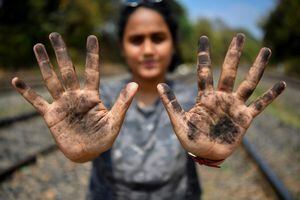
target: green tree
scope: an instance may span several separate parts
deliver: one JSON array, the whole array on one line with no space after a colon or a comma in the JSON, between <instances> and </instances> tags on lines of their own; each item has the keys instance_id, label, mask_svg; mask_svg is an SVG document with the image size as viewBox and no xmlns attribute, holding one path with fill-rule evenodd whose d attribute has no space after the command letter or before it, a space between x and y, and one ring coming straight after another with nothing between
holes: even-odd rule
<instances>
[{"instance_id":1,"label":"green tree","mask_svg":"<svg viewBox=\"0 0 300 200\"><path fill-rule=\"evenodd\" d=\"M273 52L273 61L280 62L284 63L286 72L290 74L300 76L300 70L299 66L300 62L300 7L300 0L282 0L278 2L276 7L270 14L267 18L265 22L262 26L264 31L264 42L266 46L270 46Z\"/></svg>"},{"instance_id":2,"label":"green tree","mask_svg":"<svg viewBox=\"0 0 300 200\"><path fill-rule=\"evenodd\" d=\"M46 34L47 28L51 27L56 23L50 20L46 20L52 12L58 8L58 0L49 1L37 1L7 0L3 0L0 9L0 67L16 68L21 66L25 66L28 64L33 62L33 58L32 47L34 42L43 40ZM40 21L45 22L40 25Z\"/></svg>"},{"instance_id":3,"label":"green tree","mask_svg":"<svg viewBox=\"0 0 300 200\"><path fill-rule=\"evenodd\" d=\"M32 50L33 44L40 42L46 45L50 50L48 38L49 33L56 31L62 34L66 40L70 51L75 62L82 59L80 57L85 49L85 43L86 39L89 34L96 34L97 36L99 26L104 23L106 17L110 10L109 1L102 2L94 0L30 0L26 1L18 0L2 0L0 11L0 67L14 69L31 66L35 62ZM52 55L52 51L47 52Z\"/></svg>"},{"instance_id":4,"label":"green tree","mask_svg":"<svg viewBox=\"0 0 300 200\"><path fill-rule=\"evenodd\" d=\"M260 41L255 38L248 30L240 28L238 29L234 29L230 27L221 19L211 20L203 18L199 18L193 25L194 29L194 36L193 40L196 41L201 35L205 35L209 37L210 41L211 52L211 56L212 62L214 66L221 66L228 49L230 42L235 34L240 33L244 33L246 36L246 40L242 56L241 57L241 64L248 65L253 62L259 51L260 47Z\"/></svg>"}]
</instances>

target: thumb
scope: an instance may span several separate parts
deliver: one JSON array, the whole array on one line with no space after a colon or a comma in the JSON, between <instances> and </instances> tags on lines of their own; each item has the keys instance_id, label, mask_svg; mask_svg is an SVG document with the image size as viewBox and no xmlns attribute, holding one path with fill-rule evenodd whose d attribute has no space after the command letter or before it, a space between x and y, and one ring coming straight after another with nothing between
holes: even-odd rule
<instances>
[{"instance_id":1,"label":"thumb","mask_svg":"<svg viewBox=\"0 0 300 200\"><path fill-rule=\"evenodd\" d=\"M174 94L167 84L163 83L161 83L157 85L157 87L158 91L164 105L171 120L172 121L173 121L180 116L182 116L183 112L184 112L177 100Z\"/></svg>"},{"instance_id":2,"label":"thumb","mask_svg":"<svg viewBox=\"0 0 300 200\"><path fill-rule=\"evenodd\" d=\"M122 89L120 93L118 98L113 106L110 111L111 115L118 121L123 121L125 114L129 107L136 93L138 88L138 84L134 82L130 82L132 83L128 83L125 88Z\"/></svg>"}]
</instances>

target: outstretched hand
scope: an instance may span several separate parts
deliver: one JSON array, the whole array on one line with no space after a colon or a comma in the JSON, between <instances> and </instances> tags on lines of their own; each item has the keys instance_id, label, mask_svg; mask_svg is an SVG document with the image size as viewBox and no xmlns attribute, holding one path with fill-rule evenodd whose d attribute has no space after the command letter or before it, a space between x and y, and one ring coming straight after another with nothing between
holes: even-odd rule
<instances>
[{"instance_id":1,"label":"outstretched hand","mask_svg":"<svg viewBox=\"0 0 300 200\"><path fill-rule=\"evenodd\" d=\"M55 52L61 76L62 83L58 78L51 64L44 45L38 43L34 47L34 51L45 83L53 99L51 104L46 101L20 79L16 77L12 80L12 84L23 97L34 106L37 111L42 115L52 134L60 150L71 160L77 162L84 162L94 158L111 147L118 134L123 122L125 114L137 90L137 83L130 83L121 91L120 95L111 110L107 110L99 97L99 46L96 36L89 36L87 40L87 51L84 87L81 89L76 73L71 60L68 54L66 46L61 36L57 33L51 33L49 37Z\"/></svg>"},{"instance_id":2,"label":"outstretched hand","mask_svg":"<svg viewBox=\"0 0 300 200\"><path fill-rule=\"evenodd\" d=\"M263 95L247 106L245 103L255 89L262 76L265 67L270 57L271 53L270 49L266 48L262 48L244 80L234 93L233 88L239 62L245 38L243 34L238 34L232 40L223 64L222 71L216 91L213 86L213 79L211 69L211 63L209 49L209 42L207 36L202 36L199 41L198 60L198 96L195 104L193 108L187 112L182 109L173 93L167 85L163 83L158 85L158 90L162 100L170 118L174 130L183 147L189 152L199 157L214 160L222 160L230 156L240 143L246 131L253 119L285 89L286 85L283 81L277 83Z\"/></svg>"}]
</instances>

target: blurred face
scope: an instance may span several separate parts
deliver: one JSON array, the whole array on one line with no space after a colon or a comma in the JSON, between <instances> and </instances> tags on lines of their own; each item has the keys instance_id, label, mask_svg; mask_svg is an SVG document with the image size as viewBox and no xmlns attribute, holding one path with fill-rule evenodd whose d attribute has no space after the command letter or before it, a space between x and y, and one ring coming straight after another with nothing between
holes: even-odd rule
<instances>
[{"instance_id":1,"label":"blurred face","mask_svg":"<svg viewBox=\"0 0 300 200\"><path fill-rule=\"evenodd\" d=\"M170 65L174 49L173 46L172 36L169 29L162 16L157 12L153 10L145 8L138 8L129 18L125 28L123 39L123 53L125 57L126 61L130 68L134 76L140 79L154 79L163 78L166 74L168 70L168 66Z\"/></svg>"}]
</instances>

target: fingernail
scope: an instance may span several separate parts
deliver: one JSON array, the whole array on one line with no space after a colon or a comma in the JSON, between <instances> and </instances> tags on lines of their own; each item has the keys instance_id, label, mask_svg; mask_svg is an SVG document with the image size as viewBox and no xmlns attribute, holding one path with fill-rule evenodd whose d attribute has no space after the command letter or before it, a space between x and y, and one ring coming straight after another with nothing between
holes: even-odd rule
<instances>
[{"instance_id":1,"label":"fingernail","mask_svg":"<svg viewBox=\"0 0 300 200\"><path fill-rule=\"evenodd\" d=\"M48 56L45 51L44 45L40 43L37 43L39 44L34 45L33 49L34 49L35 56L37 57L39 61L44 60L49 60Z\"/></svg>"},{"instance_id":2,"label":"fingernail","mask_svg":"<svg viewBox=\"0 0 300 200\"><path fill-rule=\"evenodd\" d=\"M134 82L131 82L127 84L127 88L130 92L133 91L137 90L138 86L138 84Z\"/></svg>"},{"instance_id":3,"label":"fingernail","mask_svg":"<svg viewBox=\"0 0 300 200\"><path fill-rule=\"evenodd\" d=\"M94 52L98 52L99 47L97 37L93 35L89 35L91 36L88 36L87 41L87 50L90 51Z\"/></svg>"},{"instance_id":4,"label":"fingernail","mask_svg":"<svg viewBox=\"0 0 300 200\"><path fill-rule=\"evenodd\" d=\"M279 81L281 82L276 83L272 89L272 91L276 93L277 94L283 93L282 92L286 87L286 83L283 81Z\"/></svg>"},{"instance_id":5,"label":"fingernail","mask_svg":"<svg viewBox=\"0 0 300 200\"><path fill-rule=\"evenodd\" d=\"M236 36L236 45L238 48L242 48L243 45L245 40L245 35L241 33L238 33Z\"/></svg>"},{"instance_id":6,"label":"fingernail","mask_svg":"<svg viewBox=\"0 0 300 200\"><path fill-rule=\"evenodd\" d=\"M55 49L60 48L64 46L65 46L64 42L60 34L56 32L54 32L49 35L50 42L51 40L52 45Z\"/></svg>"},{"instance_id":7,"label":"fingernail","mask_svg":"<svg viewBox=\"0 0 300 200\"><path fill-rule=\"evenodd\" d=\"M209 47L209 40L207 36L201 36L198 43L198 52L204 51L208 51Z\"/></svg>"},{"instance_id":8,"label":"fingernail","mask_svg":"<svg viewBox=\"0 0 300 200\"><path fill-rule=\"evenodd\" d=\"M26 89L26 84L21 80L17 78L14 78L13 81L16 87L20 89L24 89L22 90Z\"/></svg>"},{"instance_id":9,"label":"fingernail","mask_svg":"<svg viewBox=\"0 0 300 200\"><path fill-rule=\"evenodd\" d=\"M271 50L268 48L265 47L261 50L263 51L262 60L264 62L266 62L270 59L271 55Z\"/></svg>"},{"instance_id":10,"label":"fingernail","mask_svg":"<svg viewBox=\"0 0 300 200\"><path fill-rule=\"evenodd\" d=\"M56 39L60 37L60 34L56 32L53 32L49 34L49 39Z\"/></svg>"}]
</instances>

